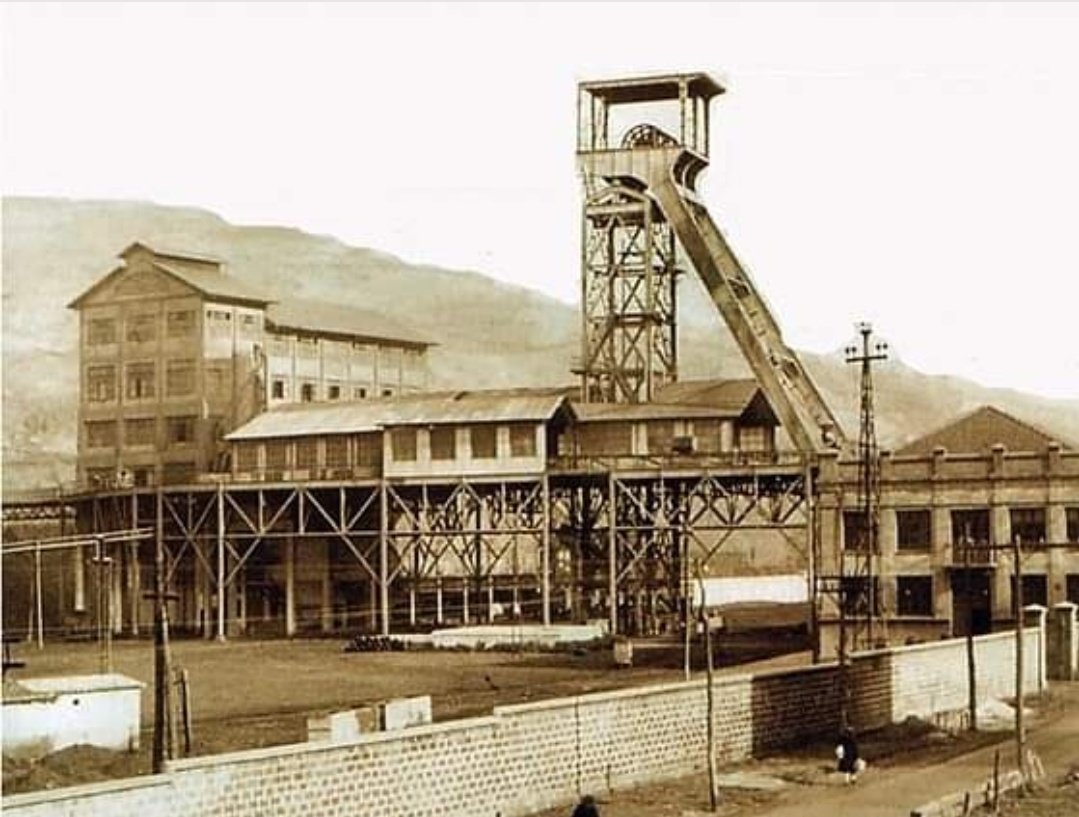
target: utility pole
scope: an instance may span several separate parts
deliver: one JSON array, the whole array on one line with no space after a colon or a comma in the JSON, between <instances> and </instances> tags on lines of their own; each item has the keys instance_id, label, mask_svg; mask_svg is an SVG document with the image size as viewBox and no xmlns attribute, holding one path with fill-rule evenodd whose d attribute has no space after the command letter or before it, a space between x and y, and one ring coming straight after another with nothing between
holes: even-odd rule
<instances>
[{"instance_id":1,"label":"utility pole","mask_svg":"<svg viewBox=\"0 0 1079 817\"><path fill-rule=\"evenodd\" d=\"M855 326L860 335L860 345L851 345L845 348L846 363L860 365L860 426L858 450L858 489L862 518L864 560L858 575L865 578L864 596L866 601L865 626L867 647L872 648L875 644L874 625L878 607L877 592L875 584L876 572L874 560L878 548L880 489L880 461L875 429L874 398L872 376L872 362L887 360L887 344L881 341L871 341L872 325L867 322L860 322ZM841 562L841 583L844 570Z\"/></svg>"},{"instance_id":2,"label":"utility pole","mask_svg":"<svg viewBox=\"0 0 1079 817\"><path fill-rule=\"evenodd\" d=\"M964 562L964 592L966 607L966 647L968 686L969 728L972 732L977 730L977 707L976 674L973 627L973 600L971 588L971 544L968 525L963 538Z\"/></svg>"},{"instance_id":3,"label":"utility pole","mask_svg":"<svg viewBox=\"0 0 1079 817\"><path fill-rule=\"evenodd\" d=\"M166 591L165 550L164 545L164 503L162 490L159 485L156 496L156 523L154 577L154 591L145 597L154 600L154 706L153 773L162 773L165 769L165 760L176 757L176 730L174 724L172 698L172 675L170 666L167 603L170 597Z\"/></svg>"},{"instance_id":4,"label":"utility pole","mask_svg":"<svg viewBox=\"0 0 1079 817\"><path fill-rule=\"evenodd\" d=\"M706 590L701 566L698 561L695 571L701 595L700 614L704 633L706 660L706 682L707 722L706 727L707 759L710 811L716 812L719 801L715 752L713 652L710 624L706 599Z\"/></svg>"},{"instance_id":5,"label":"utility pole","mask_svg":"<svg viewBox=\"0 0 1079 817\"><path fill-rule=\"evenodd\" d=\"M1016 707L1015 712L1015 727L1017 767L1022 775L1026 779L1025 749L1023 673L1024 669L1024 647L1023 616L1024 597L1022 584L1023 578L1021 559L1021 540L1017 534L1013 540L1014 577L1015 587L1013 595L1016 607L1015 684Z\"/></svg>"}]
</instances>

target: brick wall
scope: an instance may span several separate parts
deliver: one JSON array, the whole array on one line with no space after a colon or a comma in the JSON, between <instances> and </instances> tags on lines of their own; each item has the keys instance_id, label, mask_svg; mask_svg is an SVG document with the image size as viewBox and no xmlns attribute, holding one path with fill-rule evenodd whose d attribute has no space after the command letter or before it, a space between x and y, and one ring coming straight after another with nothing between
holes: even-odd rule
<instances>
[{"instance_id":1,"label":"brick wall","mask_svg":"<svg viewBox=\"0 0 1079 817\"><path fill-rule=\"evenodd\" d=\"M384 817L388 814L511 817L573 801L580 792L600 792L704 769L706 688L702 680L497 708L491 716L418 727L405 733L369 735L348 744L301 744L178 761L163 775L4 798L3 811L11 817L124 817L135 813L160 817L242 817L270 814L283 817ZM836 665L826 665L717 679L715 687L717 749L721 761L741 759L816 737L830 738L838 719L839 689ZM851 669L853 720L860 729L872 728L913 715L936 718L963 710L967 702L965 645L961 639L872 652L856 656ZM1014 635L1003 633L976 638L980 695L994 697L1014 695ZM1025 635L1025 685L1031 692L1043 684L1040 630L1029 629Z\"/></svg>"}]
</instances>

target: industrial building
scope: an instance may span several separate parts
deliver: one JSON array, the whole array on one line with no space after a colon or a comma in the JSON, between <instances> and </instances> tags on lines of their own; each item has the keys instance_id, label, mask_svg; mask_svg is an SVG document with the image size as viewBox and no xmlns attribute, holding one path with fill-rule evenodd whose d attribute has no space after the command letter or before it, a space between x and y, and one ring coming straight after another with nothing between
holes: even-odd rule
<instances>
[{"instance_id":1,"label":"industrial building","mask_svg":"<svg viewBox=\"0 0 1079 817\"><path fill-rule=\"evenodd\" d=\"M988 407L890 453L872 449L872 484L866 478L869 449L848 439L695 189L710 159L709 108L724 89L704 73L581 83L578 104L578 160L584 183L581 256L582 346L576 385L496 391L427 392L426 341L380 317L336 308L302 308L261 298L223 272L221 262L134 244L121 255L125 263L72 303L81 315L80 492L58 499L89 537L115 530L150 530L166 547L173 627L220 639L245 633L376 632L495 620L606 620L612 631L647 634L678 631L698 577L797 575L804 580L808 625L822 653L881 642L917 641L1006 625L1014 620L1011 558L995 548L1022 539L1026 601L1079 601L1079 450L1053 435ZM114 546L108 568L90 567L88 546L67 553L72 610L87 619L105 616L115 632L141 633L151 617L140 590L149 585L153 541L145 538ZM750 380L684 381L678 375L676 280L692 271L701 277L754 374ZM88 604L88 585L107 585L105 607ZM627 111L644 118L615 125Z\"/></svg>"}]
</instances>

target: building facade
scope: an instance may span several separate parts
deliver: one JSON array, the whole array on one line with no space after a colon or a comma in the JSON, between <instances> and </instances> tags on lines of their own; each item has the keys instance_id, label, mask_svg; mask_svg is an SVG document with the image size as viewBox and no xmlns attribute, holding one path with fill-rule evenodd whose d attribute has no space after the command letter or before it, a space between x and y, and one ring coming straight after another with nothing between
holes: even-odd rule
<instances>
[{"instance_id":1,"label":"building facade","mask_svg":"<svg viewBox=\"0 0 1079 817\"><path fill-rule=\"evenodd\" d=\"M271 405L298 402L362 399L380 394L413 392L427 388L426 351L431 344L371 313L311 303L276 303L228 274L221 259L157 250L136 242L119 255L123 263L68 305L79 312L80 395L77 475L84 487L116 487L190 483L202 474L227 470L227 450L222 436Z\"/></svg>"},{"instance_id":2,"label":"building facade","mask_svg":"<svg viewBox=\"0 0 1079 817\"><path fill-rule=\"evenodd\" d=\"M879 535L873 571L880 624L874 640L895 643L929 640L972 632L979 634L1014 625L1016 616L1015 563L1010 545L1020 542L1023 603L1051 607L1064 601L1079 603L1079 452L1048 433L992 407L981 408L882 457ZM818 485L822 556L820 571L840 576L839 560L844 558L848 584L855 582L864 515L859 503L857 462L833 455L822 460ZM838 640L839 594L825 592L820 599L822 653L834 654ZM849 586L846 598L852 633L865 611L860 588Z\"/></svg>"}]
</instances>

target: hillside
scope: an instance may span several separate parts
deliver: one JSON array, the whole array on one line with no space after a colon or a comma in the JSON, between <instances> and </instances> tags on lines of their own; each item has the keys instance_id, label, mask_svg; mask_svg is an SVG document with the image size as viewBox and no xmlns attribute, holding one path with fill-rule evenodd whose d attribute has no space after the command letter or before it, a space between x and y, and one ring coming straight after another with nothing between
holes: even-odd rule
<instances>
[{"instance_id":1,"label":"hillside","mask_svg":"<svg viewBox=\"0 0 1079 817\"><path fill-rule=\"evenodd\" d=\"M235 226L207 211L132 202L101 202L24 198L3 199L3 480L5 487L25 487L71 479L75 444L77 319L65 304L116 264L116 254L134 240L219 256L227 260L231 273L279 297L297 296L384 310L441 344L431 352L434 384L464 388L573 382L569 365L578 352L579 318L575 307L523 288L501 283L480 274L413 265L372 249L350 247L337 240L288 228ZM1079 401L1051 401L1007 390L990 390L957 378L927 376L892 361L880 369L878 380L879 431L885 444L894 445L981 404L990 403L1079 441ZM748 373L727 331L712 314L701 286L688 277L681 290L685 316L680 336L683 377L734 376ZM847 429L856 430L857 381L839 357L804 355L804 360Z\"/></svg>"}]
</instances>

